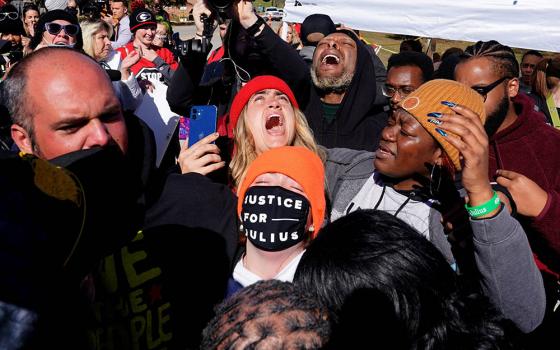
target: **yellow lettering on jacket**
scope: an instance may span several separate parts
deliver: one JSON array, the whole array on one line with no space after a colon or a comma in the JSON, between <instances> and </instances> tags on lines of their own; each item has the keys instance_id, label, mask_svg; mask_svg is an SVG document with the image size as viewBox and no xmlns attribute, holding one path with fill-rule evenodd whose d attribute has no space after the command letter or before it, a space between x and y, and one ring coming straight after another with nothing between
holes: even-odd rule
<instances>
[{"instance_id":1,"label":"yellow lettering on jacket","mask_svg":"<svg viewBox=\"0 0 560 350\"><path fill-rule=\"evenodd\" d=\"M122 249L122 262L126 275L129 284L131 288L135 288L149 280L155 278L161 274L161 269L157 267L152 268L144 272L139 273L138 274L134 265L135 264L147 258L147 255L145 251L139 251L131 253L129 252L127 246Z\"/></svg>"},{"instance_id":2,"label":"yellow lettering on jacket","mask_svg":"<svg viewBox=\"0 0 560 350\"><path fill-rule=\"evenodd\" d=\"M139 313L145 310L146 310L147 306L143 301L142 297L143 291L142 289L137 289L129 294L129 299L131 307L133 313Z\"/></svg>"}]
</instances>

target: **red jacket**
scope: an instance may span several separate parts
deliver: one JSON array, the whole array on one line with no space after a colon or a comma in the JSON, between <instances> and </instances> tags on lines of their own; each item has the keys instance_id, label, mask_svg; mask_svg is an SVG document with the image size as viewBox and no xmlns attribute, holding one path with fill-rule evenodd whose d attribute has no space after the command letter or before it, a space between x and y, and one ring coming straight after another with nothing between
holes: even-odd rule
<instances>
[{"instance_id":1,"label":"red jacket","mask_svg":"<svg viewBox=\"0 0 560 350\"><path fill-rule=\"evenodd\" d=\"M175 59L174 55L171 51L163 47L156 50L157 55L163 59L167 64L169 64L172 70L176 70L178 67L178 63ZM131 67L131 71L137 76L139 71L145 68L156 68L156 66L153 62L148 60L142 57L138 62ZM130 52L134 50L133 42L129 42L128 44L124 46L117 49L121 56L121 60L125 58Z\"/></svg>"},{"instance_id":2,"label":"red jacket","mask_svg":"<svg viewBox=\"0 0 560 350\"><path fill-rule=\"evenodd\" d=\"M525 218L519 218L527 234L540 269L555 274L557 278L560 273L560 157L557 153L560 149L560 131L546 124L541 113L534 110L534 102L524 94L519 94L514 100L514 105L518 114L518 118L511 126L497 133L490 139L489 160L489 177L494 180L496 169L502 169L514 171L526 176L535 182L548 193L548 200L543 210L539 216L533 219Z\"/></svg>"}]
</instances>

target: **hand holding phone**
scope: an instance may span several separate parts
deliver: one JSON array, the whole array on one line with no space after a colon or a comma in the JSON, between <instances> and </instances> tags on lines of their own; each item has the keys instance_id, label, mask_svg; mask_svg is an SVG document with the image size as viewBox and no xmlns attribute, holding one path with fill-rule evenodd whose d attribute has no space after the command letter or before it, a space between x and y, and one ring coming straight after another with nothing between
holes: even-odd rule
<instances>
[{"instance_id":1,"label":"hand holding phone","mask_svg":"<svg viewBox=\"0 0 560 350\"><path fill-rule=\"evenodd\" d=\"M211 120L213 119L201 121L199 113L203 115L206 113L198 110L196 111L191 110L191 114L197 114L196 118L189 118L181 117L179 124L179 138L182 143L180 153L177 161L182 173L196 172L205 175L225 166L225 162L220 158L220 149L213 143L218 139L219 135L216 131L216 124ZM202 106L205 108L209 106ZM209 133L209 135L204 134Z\"/></svg>"},{"instance_id":2,"label":"hand holding phone","mask_svg":"<svg viewBox=\"0 0 560 350\"><path fill-rule=\"evenodd\" d=\"M177 162L181 169L182 174L193 172L199 173L203 175L206 175L225 166L225 161L222 160L218 146L212 143L220 136L216 133L204 138L193 145L192 147L188 147L186 143L184 145L181 149Z\"/></svg>"},{"instance_id":3,"label":"hand holding phone","mask_svg":"<svg viewBox=\"0 0 560 350\"><path fill-rule=\"evenodd\" d=\"M191 108L190 115L188 119L189 124L188 133L188 145L190 147L207 136L216 132L217 122L217 107L213 105L196 105Z\"/></svg>"}]
</instances>

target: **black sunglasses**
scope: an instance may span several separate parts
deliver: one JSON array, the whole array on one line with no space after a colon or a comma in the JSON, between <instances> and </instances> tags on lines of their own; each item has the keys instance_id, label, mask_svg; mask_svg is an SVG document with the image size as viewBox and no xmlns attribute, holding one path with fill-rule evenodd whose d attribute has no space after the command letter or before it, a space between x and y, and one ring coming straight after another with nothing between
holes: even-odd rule
<instances>
[{"instance_id":1,"label":"black sunglasses","mask_svg":"<svg viewBox=\"0 0 560 350\"><path fill-rule=\"evenodd\" d=\"M18 19L19 16L17 12L2 12L4 13L0 13L0 21L2 21L7 18L14 20Z\"/></svg>"},{"instance_id":2,"label":"black sunglasses","mask_svg":"<svg viewBox=\"0 0 560 350\"><path fill-rule=\"evenodd\" d=\"M63 29L65 33L70 36L75 36L78 34L79 30L79 26L74 24L72 24L62 25L54 22L50 22L45 24L45 29L52 35L57 35Z\"/></svg>"},{"instance_id":3,"label":"black sunglasses","mask_svg":"<svg viewBox=\"0 0 560 350\"><path fill-rule=\"evenodd\" d=\"M484 101L486 101L487 95L488 93L500 84L507 79L512 79L509 77L502 77L496 81L486 86L480 87L472 87L472 89L482 96Z\"/></svg>"}]
</instances>

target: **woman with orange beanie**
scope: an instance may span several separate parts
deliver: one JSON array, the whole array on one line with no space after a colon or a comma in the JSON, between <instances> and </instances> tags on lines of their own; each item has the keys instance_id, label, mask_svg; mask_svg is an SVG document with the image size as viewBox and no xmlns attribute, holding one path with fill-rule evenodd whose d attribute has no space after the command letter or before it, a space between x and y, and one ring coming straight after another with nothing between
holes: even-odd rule
<instances>
[{"instance_id":1,"label":"woman with orange beanie","mask_svg":"<svg viewBox=\"0 0 560 350\"><path fill-rule=\"evenodd\" d=\"M252 284L260 280L275 279L291 282L297 266L309 241L317 235L323 224L326 206L324 191L324 168L321 159L313 152L304 147L285 146L272 149L264 152L251 163L243 180L238 188L238 198L237 213L241 224L240 229L245 243L245 251L235 266L229 286L229 294L241 288Z\"/></svg>"},{"instance_id":2,"label":"woman with orange beanie","mask_svg":"<svg viewBox=\"0 0 560 350\"><path fill-rule=\"evenodd\" d=\"M229 113L230 129L226 131L234 140L233 156L229 165L234 186L238 186L252 161L264 151L283 146L303 146L318 154L319 150L305 116L300 110L293 92L283 80L273 76L259 76L249 81L238 93L233 100ZM219 138L217 133L201 140L189 148L182 149L178 159L182 173L197 172L205 175L224 167L227 155L220 155L220 149L213 142Z\"/></svg>"},{"instance_id":3,"label":"woman with orange beanie","mask_svg":"<svg viewBox=\"0 0 560 350\"><path fill-rule=\"evenodd\" d=\"M451 80L434 80L424 84L400 103L400 108L393 113L382 133L379 147L375 153L339 149L329 151L326 170L332 203L331 220L360 209L379 209L390 213L408 223L437 247L465 280L480 288L501 312L524 332L529 332L538 326L543 319L545 307L543 282L535 263L525 233L520 225L510 214L502 202L508 202L507 196L500 196L488 181L488 139L483 126L485 115L483 97L471 88ZM454 184L455 174L459 172L465 196L461 197Z\"/></svg>"}]
</instances>

